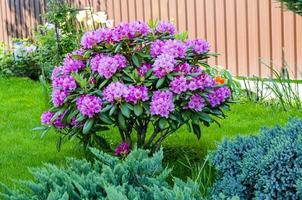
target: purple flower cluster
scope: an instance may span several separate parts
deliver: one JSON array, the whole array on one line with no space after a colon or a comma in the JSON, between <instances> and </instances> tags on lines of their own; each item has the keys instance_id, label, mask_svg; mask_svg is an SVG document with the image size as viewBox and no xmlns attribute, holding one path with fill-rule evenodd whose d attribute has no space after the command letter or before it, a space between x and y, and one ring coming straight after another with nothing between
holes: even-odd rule
<instances>
[{"instance_id":1,"label":"purple flower cluster","mask_svg":"<svg viewBox=\"0 0 302 200\"><path fill-rule=\"evenodd\" d=\"M166 43L162 46L161 53L164 54L170 55L176 58L184 58L186 56L187 46L182 41L178 40L171 40L171 39L164 42Z\"/></svg>"},{"instance_id":2,"label":"purple flower cluster","mask_svg":"<svg viewBox=\"0 0 302 200\"><path fill-rule=\"evenodd\" d=\"M203 54L209 51L210 49L210 45L207 41L199 39L195 39L197 40L190 40L186 42L188 43L186 43L188 47L191 47L193 52L197 54Z\"/></svg>"},{"instance_id":3,"label":"purple flower cluster","mask_svg":"<svg viewBox=\"0 0 302 200\"><path fill-rule=\"evenodd\" d=\"M231 96L231 92L229 88L227 87L220 87L222 88L218 88L213 91L214 92L208 95L208 100L211 106L211 107L215 107L226 101L226 99L227 99Z\"/></svg>"},{"instance_id":4,"label":"purple flower cluster","mask_svg":"<svg viewBox=\"0 0 302 200\"><path fill-rule=\"evenodd\" d=\"M182 63L184 64L177 65L174 69L173 71L176 72L181 73L185 75L190 73L191 71L191 66L187 63Z\"/></svg>"},{"instance_id":5,"label":"purple flower cluster","mask_svg":"<svg viewBox=\"0 0 302 200\"><path fill-rule=\"evenodd\" d=\"M158 78L162 78L163 77L169 73L173 71L176 64L176 61L173 56L167 54L163 54L159 56L158 56L153 65L153 71Z\"/></svg>"},{"instance_id":6,"label":"purple flower cluster","mask_svg":"<svg viewBox=\"0 0 302 200\"><path fill-rule=\"evenodd\" d=\"M144 77L148 71L152 68L152 65L148 63L146 63L142 64L138 69L138 72L139 76Z\"/></svg>"},{"instance_id":7,"label":"purple flower cluster","mask_svg":"<svg viewBox=\"0 0 302 200\"><path fill-rule=\"evenodd\" d=\"M58 107L63 105L65 100L69 94L69 92L68 91L60 90L55 90L55 88L52 92L52 101L55 107Z\"/></svg>"},{"instance_id":8,"label":"purple flower cluster","mask_svg":"<svg viewBox=\"0 0 302 200\"><path fill-rule=\"evenodd\" d=\"M192 91L199 89L199 90L203 90L208 87L212 87L216 85L216 83L214 79L209 75L205 73L202 73L198 76L196 76L191 79L188 84L188 89Z\"/></svg>"},{"instance_id":9,"label":"purple flower cluster","mask_svg":"<svg viewBox=\"0 0 302 200\"><path fill-rule=\"evenodd\" d=\"M85 49L90 49L97 44L97 42L95 38L95 32L93 31L88 31L86 32L85 32L81 39L81 46Z\"/></svg>"},{"instance_id":10,"label":"purple flower cluster","mask_svg":"<svg viewBox=\"0 0 302 200\"><path fill-rule=\"evenodd\" d=\"M68 54L66 58L65 57L64 62L63 66L64 66L63 70L64 74L68 74L67 75L73 72L78 72L78 70L83 69L85 66L85 62L81 60L74 59L73 56L74 55L76 54ZM78 52L80 51L76 52L76 53L80 53Z\"/></svg>"},{"instance_id":11,"label":"purple flower cluster","mask_svg":"<svg viewBox=\"0 0 302 200\"><path fill-rule=\"evenodd\" d=\"M159 22L155 30L156 33L166 33L172 35L174 35L176 33L176 29L174 25L168 22L160 21L162 22Z\"/></svg>"},{"instance_id":12,"label":"purple flower cluster","mask_svg":"<svg viewBox=\"0 0 302 200\"><path fill-rule=\"evenodd\" d=\"M203 111L202 110L205 106L205 101L200 95L196 94L195 94L191 96L189 101L188 104L188 108L189 108L196 111L197 112Z\"/></svg>"},{"instance_id":13,"label":"purple flower cluster","mask_svg":"<svg viewBox=\"0 0 302 200\"><path fill-rule=\"evenodd\" d=\"M128 85L128 93L125 97L125 101L131 103L137 104L137 102L141 100L143 102L148 100L148 91L147 87L143 86L134 86L130 85L129 87Z\"/></svg>"},{"instance_id":14,"label":"purple flower cluster","mask_svg":"<svg viewBox=\"0 0 302 200\"><path fill-rule=\"evenodd\" d=\"M130 150L130 145L128 144L124 141L122 141L122 142L115 150L115 155L120 156L125 156L129 154Z\"/></svg>"},{"instance_id":15,"label":"purple flower cluster","mask_svg":"<svg viewBox=\"0 0 302 200\"><path fill-rule=\"evenodd\" d=\"M59 90L68 91L66 92L73 91L75 88L76 90L77 85L75 79L71 76L60 76L62 77L55 78L52 83L54 89Z\"/></svg>"},{"instance_id":16,"label":"purple flower cluster","mask_svg":"<svg viewBox=\"0 0 302 200\"><path fill-rule=\"evenodd\" d=\"M101 98L97 97L98 96L88 95L83 95L76 100L77 107L80 112L83 116L87 116L90 118L91 118L96 114L100 112L102 108L102 103Z\"/></svg>"},{"instance_id":17,"label":"purple flower cluster","mask_svg":"<svg viewBox=\"0 0 302 200\"><path fill-rule=\"evenodd\" d=\"M152 115L158 115L162 117L168 118L169 114L173 111L175 107L173 101L173 96L172 92L168 91L155 91L153 94L151 103L150 104L150 111Z\"/></svg>"},{"instance_id":18,"label":"purple flower cluster","mask_svg":"<svg viewBox=\"0 0 302 200\"><path fill-rule=\"evenodd\" d=\"M125 100L126 102L131 103L135 103L135 104L139 101L144 101L148 100L148 91L147 87L143 86L135 86L129 85L131 86L127 86L124 84L119 82L115 82L110 84L104 89L103 94L103 99L111 103L113 103L115 101Z\"/></svg>"},{"instance_id":19,"label":"purple flower cluster","mask_svg":"<svg viewBox=\"0 0 302 200\"><path fill-rule=\"evenodd\" d=\"M124 39L133 39L134 37L141 36L146 36L149 32L150 34L151 30L147 24L143 22L137 21L133 21L135 22L127 23L121 23L120 25L113 29L112 33L112 37L115 42L118 42Z\"/></svg>"},{"instance_id":20,"label":"purple flower cluster","mask_svg":"<svg viewBox=\"0 0 302 200\"><path fill-rule=\"evenodd\" d=\"M111 82L103 91L103 95L102 93L104 100L105 100L111 103L115 102L113 101L118 101L122 99L122 98L127 96L129 92L127 86L120 82Z\"/></svg>"},{"instance_id":21,"label":"purple flower cluster","mask_svg":"<svg viewBox=\"0 0 302 200\"><path fill-rule=\"evenodd\" d=\"M156 40L151 44L150 51L150 55L154 58L155 58L160 55L162 54L162 48L165 44L165 42L161 40Z\"/></svg>"},{"instance_id":22,"label":"purple flower cluster","mask_svg":"<svg viewBox=\"0 0 302 200\"><path fill-rule=\"evenodd\" d=\"M111 78L117 71L127 66L127 59L123 56L118 54L113 56L101 55L97 55L93 58L91 60L91 68L93 71L97 71L99 74L107 79Z\"/></svg>"},{"instance_id":23,"label":"purple flower cluster","mask_svg":"<svg viewBox=\"0 0 302 200\"><path fill-rule=\"evenodd\" d=\"M53 119L54 113L52 113L48 111L46 112L44 112L41 116L41 123L44 125L54 125L56 128L61 129L65 127L63 123L62 125L62 122L61 122L65 114L66 113L64 113L60 115L52 122L51 121L52 117Z\"/></svg>"},{"instance_id":24,"label":"purple flower cluster","mask_svg":"<svg viewBox=\"0 0 302 200\"><path fill-rule=\"evenodd\" d=\"M187 91L188 87L187 83L187 79L183 76L177 76L179 77L175 77L170 83L170 90L175 93L177 94L181 94L183 92Z\"/></svg>"},{"instance_id":25,"label":"purple flower cluster","mask_svg":"<svg viewBox=\"0 0 302 200\"><path fill-rule=\"evenodd\" d=\"M94 47L96 45L103 42L108 43L115 42L119 42L125 39L132 39L136 37L143 36L145 36L152 31L148 25L146 23L138 21L133 21L135 22L127 23L122 23L116 27L112 29L108 28L101 28L95 31L90 31L85 33L81 39L81 46L85 49L90 49Z\"/></svg>"}]
</instances>

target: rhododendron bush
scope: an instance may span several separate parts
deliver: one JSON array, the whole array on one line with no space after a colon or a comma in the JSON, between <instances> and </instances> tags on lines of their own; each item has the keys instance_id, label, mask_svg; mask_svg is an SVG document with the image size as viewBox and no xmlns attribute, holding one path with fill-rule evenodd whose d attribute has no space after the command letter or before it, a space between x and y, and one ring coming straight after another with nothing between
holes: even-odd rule
<instances>
[{"instance_id":1,"label":"rhododendron bush","mask_svg":"<svg viewBox=\"0 0 302 200\"><path fill-rule=\"evenodd\" d=\"M174 26L167 22L152 23L150 26L142 22L133 22L129 23L123 23L113 28L102 28L95 31L86 32L81 39L81 49L70 53L65 59L63 65L55 68L52 75L52 99L53 107L48 111L42 114L42 122L46 127L54 126L58 132L62 133L62 138L79 137L85 146L93 146L97 144L104 148L109 148L105 139L98 133L103 130L107 130L113 126L118 128L121 139L121 146L116 150L116 154L127 154L135 142L138 147L155 150L159 148L162 141L182 126L185 125L196 134L198 138L201 136L200 123L209 126L211 122L217 122L217 117L225 117L221 108L227 108L231 92L228 86L229 82L226 78L219 76L213 68L206 64L206 60L210 55L210 44L202 39L187 40L185 33L177 34Z\"/></svg>"}]
</instances>

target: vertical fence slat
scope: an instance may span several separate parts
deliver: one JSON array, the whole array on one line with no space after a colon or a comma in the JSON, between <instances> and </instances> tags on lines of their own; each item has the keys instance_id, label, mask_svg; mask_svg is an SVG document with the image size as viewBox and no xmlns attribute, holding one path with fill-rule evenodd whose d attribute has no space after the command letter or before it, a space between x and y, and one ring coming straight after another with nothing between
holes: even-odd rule
<instances>
[{"instance_id":1,"label":"vertical fence slat","mask_svg":"<svg viewBox=\"0 0 302 200\"><path fill-rule=\"evenodd\" d=\"M136 0L136 9L137 13L136 11L137 16L137 20L142 21L144 21L144 13L143 4L143 0Z\"/></svg>"},{"instance_id":2,"label":"vertical fence slat","mask_svg":"<svg viewBox=\"0 0 302 200\"><path fill-rule=\"evenodd\" d=\"M213 52L217 52L216 44L215 25L215 5L213 0L207 0L205 1L206 17L206 38L210 43L212 47L211 49ZM213 58L213 57L208 60L210 65L216 65L216 58Z\"/></svg>"},{"instance_id":3,"label":"vertical fence slat","mask_svg":"<svg viewBox=\"0 0 302 200\"><path fill-rule=\"evenodd\" d=\"M206 29L205 20L206 22L205 15L205 4L204 0L197 0L195 1L196 7L196 20L197 26L196 24L197 33L197 37L199 38L206 39Z\"/></svg>"},{"instance_id":4,"label":"vertical fence slat","mask_svg":"<svg viewBox=\"0 0 302 200\"><path fill-rule=\"evenodd\" d=\"M177 28L178 28L177 21L177 9L176 0L169 0L168 5L169 3L169 8L168 12L169 20L174 23Z\"/></svg>"},{"instance_id":5,"label":"vertical fence slat","mask_svg":"<svg viewBox=\"0 0 302 200\"><path fill-rule=\"evenodd\" d=\"M182 32L187 30L186 20L185 16L186 17L185 0L177 0L177 17L178 29L181 33Z\"/></svg>"},{"instance_id":6,"label":"vertical fence slat","mask_svg":"<svg viewBox=\"0 0 302 200\"><path fill-rule=\"evenodd\" d=\"M144 11L144 18L146 22L147 20L147 22L152 19L151 8L151 4L150 0L143 0L143 4L144 8L143 7Z\"/></svg>"},{"instance_id":7,"label":"vertical fence slat","mask_svg":"<svg viewBox=\"0 0 302 200\"><path fill-rule=\"evenodd\" d=\"M236 19L237 25L237 52L240 52L240 56L237 57L238 63L238 72L240 76L247 75L248 73L248 66L247 59L248 55L247 50L248 49L247 42L247 22L246 15L247 11L246 6L246 1L244 0L237 0L237 5L236 3L237 11L236 9L237 17L237 21Z\"/></svg>"},{"instance_id":8,"label":"vertical fence slat","mask_svg":"<svg viewBox=\"0 0 302 200\"><path fill-rule=\"evenodd\" d=\"M224 67L226 67L227 63L226 62L226 41L227 43L225 36L226 35L225 28L225 17L224 0L216 0L216 18L217 22L216 25L217 39L216 37L217 45L217 53L221 54L220 55L218 58L218 64Z\"/></svg>"},{"instance_id":9,"label":"vertical fence slat","mask_svg":"<svg viewBox=\"0 0 302 200\"><path fill-rule=\"evenodd\" d=\"M272 9L271 17L272 21L272 32L271 36L272 46L272 64L275 70L276 70L279 72L280 72L283 64L282 41L282 11L281 4L274 2L271 3Z\"/></svg>"},{"instance_id":10,"label":"vertical fence slat","mask_svg":"<svg viewBox=\"0 0 302 200\"><path fill-rule=\"evenodd\" d=\"M302 78L302 16L298 16L297 14L296 23L296 48L297 70L297 78L300 79Z\"/></svg>"},{"instance_id":11,"label":"vertical fence slat","mask_svg":"<svg viewBox=\"0 0 302 200\"><path fill-rule=\"evenodd\" d=\"M191 38L195 38L196 36L196 28L195 23L196 25L195 18L195 0L187 0L186 3L187 7L186 5L187 10L186 11L187 15L186 16L187 30L189 34L190 39Z\"/></svg>"},{"instance_id":12,"label":"vertical fence slat","mask_svg":"<svg viewBox=\"0 0 302 200\"><path fill-rule=\"evenodd\" d=\"M129 17L129 21L135 21L136 19L136 13L135 0L128 0Z\"/></svg>"},{"instance_id":13,"label":"vertical fence slat","mask_svg":"<svg viewBox=\"0 0 302 200\"><path fill-rule=\"evenodd\" d=\"M295 31L294 22L294 14L291 12L288 11L284 12L284 28L283 26L284 32L284 55L285 61L288 65L290 73L290 74L292 77L296 77L295 62L295 50L294 52L295 44L295 39L294 35Z\"/></svg>"},{"instance_id":14,"label":"vertical fence slat","mask_svg":"<svg viewBox=\"0 0 302 200\"><path fill-rule=\"evenodd\" d=\"M151 11L152 19L155 20L159 20L160 16L159 7L159 0L150 0L151 2Z\"/></svg>"},{"instance_id":15,"label":"vertical fence slat","mask_svg":"<svg viewBox=\"0 0 302 200\"><path fill-rule=\"evenodd\" d=\"M226 10L228 11L226 14L226 31L228 44L227 49L228 53L227 57L228 56L227 60L228 60L227 66L230 71L235 75L238 75L237 70L237 60L236 41L235 39L236 37L235 10L235 1L233 0L226 1L229 1L225 4L226 6Z\"/></svg>"},{"instance_id":16,"label":"vertical fence slat","mask_svg":"<svg viewBox=\"0 0 302 200\"><path fill-rule=\"evenodd\" d=\"M270 0L259 0L259 4L260 28L259 32L260 34L260 57L264 59L264 61L268 62L271 60L270 55L270 11L269 13L270 5ZM260 72L261 73L260 75L264 77L269 77L271 74L271 70L265 66L263 65L261 65Z\"/></svg>"},{"instance_id":17,"label":"vertical fence slat","mask_svg":"<svg viewBox=\"0 0 302 200\"><path fill-rule=\"evenodd\" d=\"M121 3L121 11L122 21L126 21L126 23L129 19L128 18L128 1L126 0L122 0L120 1Z\"/></svg>"},{"instance_id":18,"label":"vertical fence slat","mask_svg":"<svg viewBox=\"0 0 302 200\"><path fill-rule=\"evenodd\" d=\"M259 50L259 41L258 16L258 2L256 1L247 1L248 5L247 4L248 10L248 34L249 32L248 45L249 49L248 56L249 68L250 76L258 76L260 73L259 69L260 67L258 58L260 53Z\"/></svg>"},{"instance_id":19,"label":"vertical fence slat","mask_svg":"<svg viewBox=\"0 0 302 200\"><path fill-rule=\"evenodd\" d=\"M121 21L121 9L120 0L113 0L114 10L114 20L113 18L115 26L119 24Z\"/></svg>"},{"instance_id":20,"label":"vertical fence slat","mask_svg":"<svg viewBox=\"0 0 302 200\"><path fill-rule=\"evenodd\" d=\"M168 4L168 0L159 0L160 14L161 21L162 20L167 21L169 17L168 14L168 8L169 10Z\"/></svg>"}]
</instances>

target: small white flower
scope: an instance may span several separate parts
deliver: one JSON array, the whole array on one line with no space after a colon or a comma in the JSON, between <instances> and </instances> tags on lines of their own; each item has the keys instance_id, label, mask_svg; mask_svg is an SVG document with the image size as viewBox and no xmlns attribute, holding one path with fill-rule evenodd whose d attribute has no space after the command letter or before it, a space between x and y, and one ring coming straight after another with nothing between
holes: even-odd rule
<instances>
[{"instance_id":1,"label":"small white flower","mask_svg":"<svg viewBox=\"0 0 302 200\"><path fill-rule=\"evenodd\" d=\"M51 23L48 23L48 22L43 25L45 26L47 30L51 30L55 29L55 25Z\"/></svg>"},{"instance_id":2,"label":"small white flower","mask_svg":"<svg viewBox=\"0 0 302 200\"><path fill-rule=\"evenodd\" d=\"M80 22L81 22L86 18L87 14L86 10L82 10L81 12L80 10L76 16L76 19Z\"/></svg>"},{"instance_id":3,"label":"small white flower","mask_svg":"<svg viewBox=\"0 0 302 200\"><path fill-rule=\"evenodd\" d=\"M100 11L94 14L93 15L93 19L96 23L101 24L99 23L105 24L107 21L107 14L104 12L102 11Z\"/></svg>"}]
</instances>

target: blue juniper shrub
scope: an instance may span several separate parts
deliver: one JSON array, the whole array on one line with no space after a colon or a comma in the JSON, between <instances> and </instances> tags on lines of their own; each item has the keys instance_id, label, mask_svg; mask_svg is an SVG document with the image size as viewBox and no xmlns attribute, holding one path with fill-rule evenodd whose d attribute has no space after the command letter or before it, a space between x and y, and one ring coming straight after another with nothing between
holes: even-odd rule
<instances>
[{"instance_id":1,"label":"blue juniper shrub","mask_svg":"<svg viewBox=\"0 0 302 200\"><path fill-rule=\"evenodd\" d=\"M6 200L18 199L19 200L38 200L42 199L53 200L66 200L99 199L122 200L132 199L143 200L172 200L176 199L183 200L199 200L203 197L201 197L198 185L191 181L184 182L176 178L173 179L174 185L172 186L168 184L167 179L170 175L171 170L162 166L163 153L162 149L149 158L149 151L135 149L122 161L117 158L101 152L95 149L92 149L93 154L97 157L93 165L85 160L68 159L67 167L62 168L49 164L42 168L31 170L36 181L23 181L24 188L21 190L11 190L5 186L1 186L4 192L0 194L0 198Z\"/></svg>"},{"instance_id":2,"label":"blue juniper shrub","mask_svg":"<svg viewBox=\"0 0 302 200\"><path fill-rule=\"evenodd\" d=\"M277 126L271 129L266 128L261 130L259 136L249 136L247 137L239 136L233 140L224 140L211 155L211 161L218 172L218 179L213 187L214 197L222 193L227 197L237 196L241 199L302 199L302 121L299 119L291 119L285 127Z\"/></svg>"}]
</instances>

